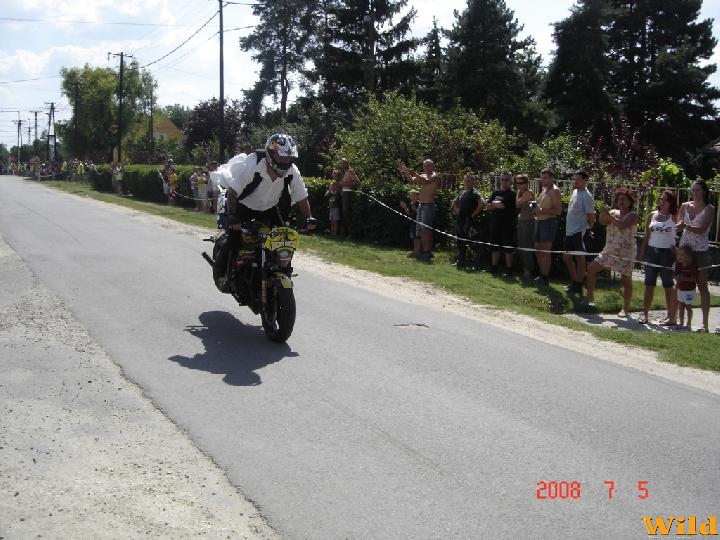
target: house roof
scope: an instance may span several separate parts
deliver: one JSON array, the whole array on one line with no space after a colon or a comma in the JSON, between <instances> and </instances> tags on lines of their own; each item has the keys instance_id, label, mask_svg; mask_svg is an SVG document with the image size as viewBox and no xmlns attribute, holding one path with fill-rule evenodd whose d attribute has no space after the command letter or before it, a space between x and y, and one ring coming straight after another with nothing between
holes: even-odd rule
<instances>
[{"instance_id":1,"label":"house roof","mask_svg":"<svg viewBox=\"0 0 720 540\"><path fill-rule=\"evenodd\" d=\"M153 119L153 134L154 138L164 138L171 139L171 138L183 140L185 136L179 128L167 117L158 117Z\"/></svg>"}]
</instances>

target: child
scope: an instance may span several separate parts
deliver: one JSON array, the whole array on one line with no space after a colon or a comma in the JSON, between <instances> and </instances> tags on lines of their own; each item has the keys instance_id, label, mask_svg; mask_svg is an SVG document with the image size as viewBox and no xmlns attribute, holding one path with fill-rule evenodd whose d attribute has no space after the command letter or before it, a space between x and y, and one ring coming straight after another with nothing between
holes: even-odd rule
<instances>
[{"instance_id":1,"label":"child","mask_svg":"<svg viewBox=\"0 0 720 540\"><path fill-rule=\"evenodd\" d=\"M331 233L334 237L338 235L340 216L341 195L339 179L340 175L340 171L333 171L333 178L325 195L327 199L329 211L328 218L330 222L331 229Z\"/></svg>"},{"instance_id":2,"label":"child","mask_svg":"<svg viewBox=\"0 0 720 540\"><path fill-rule=\"evenodd\" d=\"M686 330L691 330L692 312L692 306L695 296L697 283L698 269L695 262L692 248L688 245L683 245L678 248L677 255L677 260L674 266L674 273L676 280L676 292L678 304L680 327L685 326ZM684 325L684 316L687 311L687 326Z\"/></svg>"},{"instance_id":3,"label":"child","mask_svg":"<svg viewBox=\"0 0 720 540\"><path fill-rule=\"evenodd\" d=\"M400 201L400 206L405 214L412 220L410 224L410 238L412 242L412 251L406 256L409 258L416 258L421 251L420 237L418 237L416 219L420 192L417 190L411 190L408 192L410 200L409 204L404 201Z\"/></svg>"}]
</instances>

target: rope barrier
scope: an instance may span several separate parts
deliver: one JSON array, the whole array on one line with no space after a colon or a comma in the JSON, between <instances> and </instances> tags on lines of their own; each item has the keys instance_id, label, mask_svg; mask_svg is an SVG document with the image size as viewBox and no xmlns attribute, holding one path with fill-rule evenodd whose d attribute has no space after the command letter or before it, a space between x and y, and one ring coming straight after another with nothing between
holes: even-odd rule
<instances>
[{"instance_id":1,"label":"rope barrier","mask_svg":"<svg viewBox=\"0 0 720 540\"><path fill-rule=\"evenodd\" d=\"M407 215L391 207L382 201L370 194L361 191L353 190L353 192L361 194L374 201L383 207L400 216L416 224L454 240L469 243L504 249L511 249L529 252L556 254L565 254L575 256L598 256L600 253L582 251L562 250L542 250L534 248L528 248L513 246L508 246L464 238L448 233L421 223ZM625 258L613 255L609 255L618 260L631 262L657 268L671 270L674 268L638 260L633 258ZM697 270L708 270L720 267L720 264L716 264L699 268Z\"/></svg>"}]
</instances>

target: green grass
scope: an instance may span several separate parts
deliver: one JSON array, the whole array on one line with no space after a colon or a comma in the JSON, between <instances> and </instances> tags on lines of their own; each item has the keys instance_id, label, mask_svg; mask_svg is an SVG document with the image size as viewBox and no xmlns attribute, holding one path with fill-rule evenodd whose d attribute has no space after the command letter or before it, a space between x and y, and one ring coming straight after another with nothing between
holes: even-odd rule
<instances>
[{"instance_id":1,"label":"green grass","mask_svg":"<svg viewBox=\"0 0 720 540\"><path fill-rule=\"evenodd\" d=\"M561 315L573 312L576 307L564 291L564 284L555 284L543 289L524 284L517 279L502 279L484 272L472 272L458 271L451 265L451 254L438 252L432 264L424 264L405 257L407 251L349 241L342 241L322 236L304 236L301 241L301 250L312 253L328 261L338 263L388 276L404 277L429 284L467 299L476 304L492 309L505 309L528 315L537 319L564 327L587 332L601 339L643 348L659 353L660 359L680 365L716 371L720 371L720 357L717 353L720 338L711 334L677 333L660 333L644 331L625 331L596 327L572 320ZM140 201L113 194L94 192L88 184L54 181L43 184L65 191L175 220L187 224L215 228L215 215L195 212L187 209ZM617 313L622 305L620 280L600 279L595 297L599 313ZM637 281L633 289L632 311L639 311L642 305L643 285ZM664 290L657 286L652 309L664 310ZM713 296L710 301L713 306L720 306L720 298ZM695 319L701 315L696 310Z\"/></svg>"}]
</instances>

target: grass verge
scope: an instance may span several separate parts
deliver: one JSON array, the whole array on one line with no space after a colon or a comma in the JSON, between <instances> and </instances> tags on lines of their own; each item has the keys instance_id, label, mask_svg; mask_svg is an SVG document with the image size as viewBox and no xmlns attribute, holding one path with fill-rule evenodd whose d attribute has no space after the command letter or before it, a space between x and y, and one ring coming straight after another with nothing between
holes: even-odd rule
<instances>
[{"instance_id":1,"label":"grass verge","mask_svg":"<svg viewBox=\"0 0 720 540\"><path fill-rule=\"evenodd\" d=\"M710 334L678 333L660 333L645 331L626 331L592 326L566 318L563 314L572 313L577 307L568 297L563 288L564 284L553 284L548 288L539 288L525 284L517 279L503 279L484 272L457 271L451 264L451 256L447 253L438 253L432 264L424 264L405 257L405 251L349 241L343 241L321 236L311 236L302 238L301 249L329 261L388 276L404 277L427 283L489 308L512 310L546 322L589 333L601 339L643 348L657 352L660 359L680 365L716 371L720 371L720 357L717 353L720 337ZM87 184L49 180L45 185L68 192L172 219L182 223L215 229L214 215L195 212L188 209L141 201L113 194L96 192ZM599 313L616 313L622 306L620 282L607 279L599 282L595 297ZM640 310L642 305L643 286L638 282L633 290L632 311ZM664 309L664 292L657 286L652 309ZM720 306L720 297L711 296L711 305Z\"/></svg>"}]
</instances>

